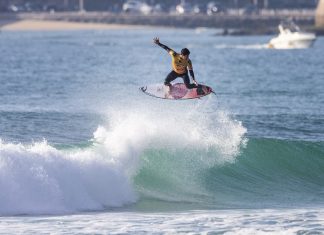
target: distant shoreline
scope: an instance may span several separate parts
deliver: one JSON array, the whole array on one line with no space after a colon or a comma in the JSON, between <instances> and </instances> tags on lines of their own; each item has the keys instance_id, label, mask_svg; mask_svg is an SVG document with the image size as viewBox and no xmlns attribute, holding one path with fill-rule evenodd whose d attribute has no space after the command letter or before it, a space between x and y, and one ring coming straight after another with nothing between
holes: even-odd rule
<instances>
[{"instance_id":1,"label":"distant shoreline","mask_svg":"<svg viewBox=\"0 0 324 235\"><path fill-rule=\"evenodd\" d=\"M131 25L114 24L96 23L92 23L70 22L59 21L39 20L20 20L18 21L13 21L0 24L0 30L3 31L47 31L70 30L93 30L108 29L112 30L117 29L141 29L149 26Z\"/></svg>"},{"instance_id":2,"label":"distant shoreline","mask_svg":"<svg viewBox=\"0 0 324 235\"><path fill-rule=\"evenodd\" d=\"M238 15L217 15L213 16L199 15L147 15L125 14L115 14L107 12L59 12L57 13L32 13L4 14L0 15L0 30L6 31L23 30L80 30L103 29L137 29L162 27L183 28L193 28L202 27L223 29L226 35L263 35L276 34L278 24L283 20L288 18L289 14L281 16L250 15L246 16ZM311 31L316 31L318 35L323 35L323 30L314 28L315 15L300 15L296 14L293 18L299 26L303 29Z\"/></svg>"}]
</instances>

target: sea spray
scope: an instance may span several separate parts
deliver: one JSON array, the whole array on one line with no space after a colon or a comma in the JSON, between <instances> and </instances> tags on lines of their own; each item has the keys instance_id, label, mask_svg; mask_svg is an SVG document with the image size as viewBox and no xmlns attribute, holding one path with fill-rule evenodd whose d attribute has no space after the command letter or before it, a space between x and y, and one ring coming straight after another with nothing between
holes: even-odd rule
<instances>
[{"instance_id":1,"label":"sea spray","mask_svg":"<svg viewBox=\"0 0 324 235\"><path fill-rule=\"evenodd\" d=\"M209 101L206 100L200 103L187 103L175 102L174 104L164 103L147 102L144 104L136 104L132 103L128 106L124 106L120 108L112 107L108 109L105 115L109 121L104 125L98 128L94 135L95 141L104 142L106 146L112 154L131 148L139 153L146 149L153 149L151 148L174 150L188 149L197 150L216 150L221 154L217 157L214 157L214 162L230 162L234 160L239 153L242 146L246 145L247 140L245 136L246 129L241 122L234 119L227 110L220 109L216 112L211 112L208 108Z\"/></svg>"},{"instance_id":2,"label":"sea spray","mask_svg":"<svg viewBox=\"0 0 324 235\"><path fill-rule=\"evenodd\" d=\"M245 134L246 130L239 121L234 120L224 109L216 112L210 112L204 102L197 104L173 104L168 106L163 104L156 106L146 103L145 107L138 105L109 110L106 114L109 120L105 127L101 126L95 133L95 141L104 144L112 155L121 153L128 148L140 154L140 161L135 180L136 189L144 199L148 197L165 201L201 201L204 193L201 187L201 173L205 170L216 165L220 166L226 163L233 163L240 152L242 146L246 144Z\"/></svg>"}]
</instances>

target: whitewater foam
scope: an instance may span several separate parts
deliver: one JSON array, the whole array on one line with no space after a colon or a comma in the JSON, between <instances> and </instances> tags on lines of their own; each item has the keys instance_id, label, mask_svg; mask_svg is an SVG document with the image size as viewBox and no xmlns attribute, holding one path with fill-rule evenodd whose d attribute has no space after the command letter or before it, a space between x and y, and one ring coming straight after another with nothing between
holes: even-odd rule
<instances>
[{"instance_id":1,"label":"whitewater foam","mask_svg":"<svg viewBox=\"0 0 324 235\"><path fill-rule=\"evenodd\" d=\"M136 197L126 173L125 173L127 166L118 163L118 159L112 159L106 154L95 148L83 150L79 149L71 151L64 151L56 149L44 142L27 146L22 144L0 143L0 214L28 214L61 213L73 212L81 210L101 210L108 207L121 206L135 201Z\"/></svg>"},{"instance_id":2,"label":"whitewater foam","mask_svg":"<svg viewBox=\"0 0 324 235\"><path fill-rule=\"evenodd\" d=\"M225 234L229 235L234 234L254 234L258 235L269 234L267 235L278 234L290 235L297 234L322 234L324 223L324 209L319 209L310 208L308 209L296 209L246 210L221 210L215 211L211 210L205 211L202 210L196 211L162 213L118 212L70 215L66 216L36 217L20 217L2 218L0 225L0 230L5 234L22 234L29 233L37 234L41 233L52 234L63 234L67 233L78 234L176 234Z\"/></svg>"},{"instance_id":3,"label":"whitewater foam","mask_svg":"<svg viewBox=\"0 0 324 235\"><path fill-rule=\"evenodd\" d=\"M217 112L211 112L207 109L209 100L205 100L197 104L188 104L170 105L170 104L155 106L154 103L146 106L126 107L119 109L114 108L107 111L106 115L109 119L108 129L103 126L99 127L94 135L96 141L103 143L109 150L112 155L116 154L118 155L132 152L137 154L146 149L162 149L177 150L181 149L202 150L206 153L212 149L220 153L216 158L214 155L214 162L232 162L239 153L241 147L246 145L246 138L244 137L246 130L240 122L232 118L230 114L225 110L220 110Z\"/></svg>"}]
</instances>

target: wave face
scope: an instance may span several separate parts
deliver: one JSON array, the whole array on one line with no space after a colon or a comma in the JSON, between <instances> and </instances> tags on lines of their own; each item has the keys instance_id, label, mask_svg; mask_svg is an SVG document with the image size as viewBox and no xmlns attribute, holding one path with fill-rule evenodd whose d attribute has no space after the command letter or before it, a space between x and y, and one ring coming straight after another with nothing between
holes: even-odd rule
<instances>
[{"instance_id":1,"label":"wave face","mask_svg":"<svg viewBox=\"0 0 324 235\"><path fill-rule=\"evenodd\" d=\"M181 202L191 204L193 208L201 207L208 208L267 208L305 206L318 206L324 203L324 142L309 142L267 139L249 139L247 146L241 150L241 152L234 162L227 162L219 164L208 164L206 160L206 153L198 152L193 153L188 150L179 150L174 152L162 150L146 152L147 163L135 179L144 196L150 199L155 199L166 202ZM218 158L219 153L211 151L210 156Z\"/></svg>"}]
</instances>

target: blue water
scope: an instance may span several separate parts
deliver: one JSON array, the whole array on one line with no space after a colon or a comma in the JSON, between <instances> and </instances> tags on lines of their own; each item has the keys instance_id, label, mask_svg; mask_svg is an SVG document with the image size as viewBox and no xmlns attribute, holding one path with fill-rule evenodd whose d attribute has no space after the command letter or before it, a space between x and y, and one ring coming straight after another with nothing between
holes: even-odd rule
<instances>
[{"instance_id":1,"label":"blue water","mask_svg":"<svg viewBox=\"0 0 324 235\"><path fill-rule=\"evenodd\" d=\"M291 227L290 233L306 231L323 232L324 178L324 39L319 37L312 48L305 50L271 50L264 47L271 37L266 36L244 37L220 37L209 31L199 34L192 30L165 29L35 32L1 32L0 37L0 139L0 216L16 216L2 225L18 224L23 228L31 229L22 215L28 215L32 223L35 215L63 215L79 215L101 224L102 217L111 219L117 211L118 218L132 217L135 221L118 221L128 229L119 230L106 224L106 229L117 233L130 232L175 232L182 222L190 224L185 218L188 214L198 213L198 220L205 224L205 217L215 217L225 228L219 230L211 225L205 227L192 224L182 232L227 231L238 232L241 226L243 233L262 231L272 222L264 219L270 209L278 226L271 232L279 232ZM152 98L141 93L138 88L146 84L161 83L171 68L169 55L151 42L154 36L159 36L161 41L177 51L184 47L189 47L197 82L212 86L217 94L199 100L181 101L169 101ZM315 226L302 220L295 224L282 220L282 215L308 218L309 212L317 221ZM253 212L254 230L247 230L244 218L233 228L229 224L244 217ZM167 223L157 231L150 227L151 223L161 223L161 217L180 222L173 231L174 222ZM146 230L137 230L135 215L143 219L147 215L152 215L152 220L142 224ZM232 218L230 222L221 218L222 211ZM66 220L59 216L54 222ZM88 233L95 233L100 230L92 229Z\"/></svg>"}]
</instances>

